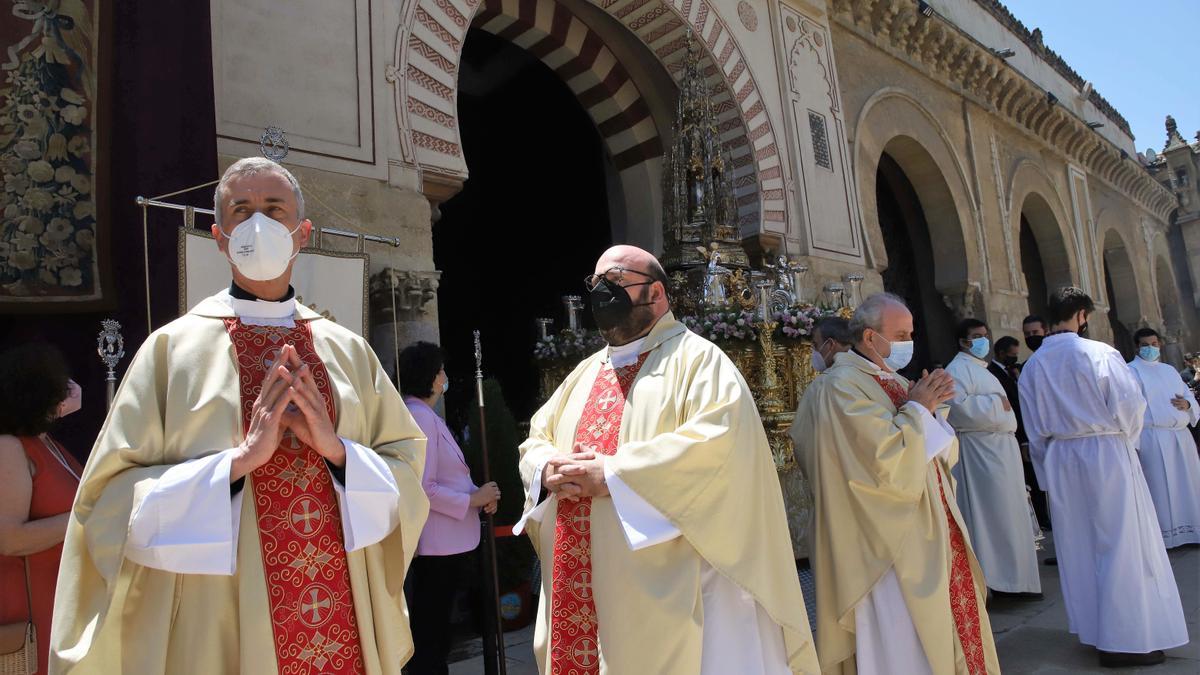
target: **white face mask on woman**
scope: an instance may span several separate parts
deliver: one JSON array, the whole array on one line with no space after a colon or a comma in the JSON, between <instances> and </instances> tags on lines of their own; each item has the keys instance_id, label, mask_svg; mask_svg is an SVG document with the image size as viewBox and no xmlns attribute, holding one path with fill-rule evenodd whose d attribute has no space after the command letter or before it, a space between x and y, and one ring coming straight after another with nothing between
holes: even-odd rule
<instances>
[{"instance_id":1,"label":"white face mask on woman","mask_svg":"<svg viewBox=\"0 0 1200 675\"><path fill-rule=\"evenodd\" d=\"M232 234L228 235L227 257L243 276L254 281L268 281L280 277L286 270L289 263L298 255L299 251L293 252L293 236L300 226L290 231L281 223L259 212L255 212L251 217L235 226Z\"/></svg>"}]
</instances>

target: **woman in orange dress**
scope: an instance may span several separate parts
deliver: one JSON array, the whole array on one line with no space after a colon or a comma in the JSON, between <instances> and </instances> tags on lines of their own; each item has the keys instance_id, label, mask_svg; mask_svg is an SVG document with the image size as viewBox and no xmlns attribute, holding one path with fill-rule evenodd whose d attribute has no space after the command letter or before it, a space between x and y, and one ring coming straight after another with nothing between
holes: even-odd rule
<instances>
[{"instance_id":1,"label":"woman in orange dress","mask_svg":"<svg viewBox=\"0 0 1200 675\"><path fill-rule=\"evenodd\" d=\"M65 362L57 351L40 343L18 347L0 355L0 486L0 594L0 626L25 622L31 616L26 593L25 559L29 570L29 584L32 594L32 614L38 649L38 673L45 673L57 575L68 518L79 482L82 466L48 435L54 421L81 408L81 388L69 378Z\"/></svg>"}]
</instances>

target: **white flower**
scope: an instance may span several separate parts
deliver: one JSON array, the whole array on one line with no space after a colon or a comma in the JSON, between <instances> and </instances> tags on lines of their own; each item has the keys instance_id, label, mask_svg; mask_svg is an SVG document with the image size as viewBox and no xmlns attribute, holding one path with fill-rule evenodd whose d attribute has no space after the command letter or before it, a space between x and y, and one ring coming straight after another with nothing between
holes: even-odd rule
<instances>
[{"instance_id":1,"label":"white flower","mask_svg":"<svg viewBox=\"0 0 1200 675\"><path fill-rule=\"evenodd\" d=\"M53 207L54 199L50 192L39 188L36 188L27 190L23 198L24 203L27 208L35 212L47 212Z\"/></svg>"},{"instance_id":2,"label":"white flower","mask_svg":"<svg viewBox=\"0 0 1200 675\"><path fill-rule=\"evenodd\" d=\"M73 229L70 221L64 218L58 217L50 220L47 229L47 233L52 235L56 239L61 241L69 237Z\"/></svg>"},{"instance_id":3,"label":"white flower","mask_svg":"<svg viewBox=\"0 0 1200 675\"><path fill-rule=\"evenodd\" d=\"M79 286L82 282L82 278L81 271L77 268L69 268L61 270L60 277L62 285L67 286Z\"/></svg>"},{"instance_id":4,"label":"white flower","mask_svg":"<svg viewBox=\"0 0 1200 675\"><path fill-rule=\"evenodd\" d=\"M9 256L9 265L19 270L30 270L34 268L36 264L36 258L32 252L27 250L20 250Z\"/></svg>"},{"instance_id":5,"label":"white flower","mask_svg":"<svg viewBox=\"0 0 1200 675\"><path fill-rule=\"evenodd\" d=\"M70 183L76 174L74 168L68 165L60 165L55 170L53 176L56 182L61 183Z\"/></svg>"},{"instance_id":6,"label":"white flower","mask_svg":"<svg viewBox=\"0 0 1200 675\"><path fill-rule=\"evenodd\" d=\"M70 124L78 126L83 123L87 116L87 112L86 108L80 106L70 105L63 108L60 114L61 118Z\"/></svg>"},{"instance_id":7,"label":"white flower","mask_svg":"<svg viewBox=\"0 0 1200 675\"><path fill-rule=\"evenodd\" d=\"M78 193L85 194L89 193L91 188L91 176L76 173L70 180L70 184Z\"/></svg>"},{"instance_id":8,"label":"white flower","mask_svg":"<svg viewBox=\"0 0 1200 675\"><path fill-rule=\"evenodd\" d=\"M46 159L62 161L67 159L67 142L65 137L60 133L55 133L50 136L46 153Z\"/></svg>"},{"instance_id":9,"label":"white flower","mask_svg":"<svg viewBox=\"0 0 1200 675\"><path fill-rule=\"evenodd\" d=\"M91 250L94 244L95 236L93 230L84 228L76 231L74 239L77 245L84 250Z\"/></svg>"},{"instance_id":10,"label":"white flower","mask_svg":"<svg viewBox=\"0 0 1200 675\"><path fill-rule=\"evenodd\" d=\"M11 156L0 158L0 172L7 174L19 174L24 173L27 165L25 161L17 157Z\"/></svg>"},{"instance_id":11,"label":"white flower","mask_svg":"<svg viewBox=\"0 0 1200 675\"><path fill-rule=\"evenodd\" d=\"M41 160L29 162L27 170L30 179L36 182L46 182L52 180L55 176L55 171L48 161Z\"/></svg>"},{"instance_id":12,"label":"white flower","mask_svg":"<svg viewBox=\"0 0 1200 675\"><path fill-rule=\"evenodd\" d=\"M4 175L4 185L5 191L14 193L18 195L24 195L30 186L30 182L28 177L24 175Z\"/></svg>"},{"instance_id":13,"label":"white flower","mask_svg":"<svg viewBox=\"0 0 1200 675\"><path fill-rule=\"evenodd\" d=\"M88 137L84 134L78 134L70 139L67 147L69 152L76 156L81 156L88 151L90 146Z\"/></svg>"},{"instance_id":14,"label":"white flower","mask_svg":"<svg viewBox=\"0 0 1200 675\"><path fill-rule=\"evenodd\" d=\"M20 230L33 235L41 234L45 229L45 224L39 219L33 216L25 216L18 220Z\"/></svg>"},{"instance_id":15,"label":"white flower","mask_svg":"<svg viewBox=\"0 0 1200 675\"><path fill-rule=\"evenodd\" d=\"M85 99L80 94L69 88L63 88L59 93L59 94L63 100L70 104L76 104L76 105L84 103Z\"/></svg>"},{"instance_id":16,"label":"white flower","mask_svg":"<svg viewBox=\"0 0 1200 675\"><path fill-rule=\"evenodd\" d=\"M13 147L14 152L22 159L31 160L40 158L42 154L39 144L28 139L17 142Z\"/></svg>"},{"instance_id":17,"label":"white flower","mask_svg":"<svg viewBox=\"0 0 1200 675\"><path fill-rule=\"evenodd\" d=\"M39 116L25 123L23 134L24 138L41 139L49 130L49 126L45 118Z\"/></svg>"},{"instance_id":18,"label":"white flower","mask_svg":"<svg viewBox=\"0 0 1200 675\"><path fill-rule=\"evenodd\" d=\"M81 201L76 204L73 210L73 216L77 221L94 215L94 206L91 201Z\"/></svg>"},{"instance_id":19,"label":"white flower","mask_svg":"<svg viewBox=\"0 0 1200 675\"><path fill-rule=\"evenodd\" d=\"M46 284L54 286L58 285L58 280L53 273L47 268L44 267L38 271L38 279Z\"/></svg>"}]
</instances>

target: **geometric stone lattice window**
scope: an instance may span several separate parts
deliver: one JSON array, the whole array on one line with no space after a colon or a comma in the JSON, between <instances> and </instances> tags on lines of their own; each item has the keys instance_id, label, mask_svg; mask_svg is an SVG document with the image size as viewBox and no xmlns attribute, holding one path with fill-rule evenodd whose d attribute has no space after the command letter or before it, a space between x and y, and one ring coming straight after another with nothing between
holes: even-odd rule
<instances>
[{"instance_id":1,"label":"geometric stone lattice window","mask_svg":"<svg viewBox=\"0 0 1200 675\"><path fill-rule=\"evenodd\" d=\"M823 115L809 109L808 114L810 131L812 138L814 160L816 164L829 170L833 171L825 120Z\"/></svg>"}]
</instances>

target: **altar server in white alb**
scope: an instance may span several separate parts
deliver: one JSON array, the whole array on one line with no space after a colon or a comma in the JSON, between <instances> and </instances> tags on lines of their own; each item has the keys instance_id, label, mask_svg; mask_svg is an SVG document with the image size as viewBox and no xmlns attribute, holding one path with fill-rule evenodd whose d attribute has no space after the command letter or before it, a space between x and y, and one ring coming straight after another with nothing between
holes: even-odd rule
<instances>
[{"instance_id":1,"label":"altar server in white alb","mask_svg":"<svg viewBox=\"0 0 1200 675\"><path fill-rule=\"evenodd\" d=\"M1035 598L1041 597L1040 578L1019 445L1016 438L1017 419L1001 383L987 368L991 350L988 325L978 319L968 318L959 324L957 333L959 352L945 370L955 380L955 396L950 402L948 421L958 434L961 458L952 470L957 482L956 494L959 507L968 529L973 547L984 573L987 585L993 592Z\"/></svg>"},{"instance_id":2,"label":"altar server in white alb","mask_svg":"<svg viewBox=\"0 0 1200 675\"><path fill-rule=\"evenodd\" d=\"M1048 307L1051 332L1024 368L1018 386L1034 468L1049 497L1060 577L1070 630L1085 644L1098 648L1102 666L1150 665L1165 660L1162 650L1187 644L1188 636L1180 598L1135 446L1140 436L1146 403L1138 382L1118 352L1107 344L1085 339L1088 316L1094 311L1093 301L1079 288L1065 287L1052 293Z\"/></svg>"},{"instance_id":3,"label":"altar server in white alb","mask_svg":"<svg viewBox=\"0 0 1200 675\"><path fill-rule=\"evenodd\" d=\"M1143 429L1138 443L1139 459L1150 490L1165 545L1168 549L1188 544L1200 543L1200 459L1195 441L1188 428L1200 422L1200 408L1194 395L1171 366L1160 362L1161 339L1153 329L1143 328L1133 334L1139 353L1129 365L1141 385L1147 404Z\"/></svg>"}]
</instances>

